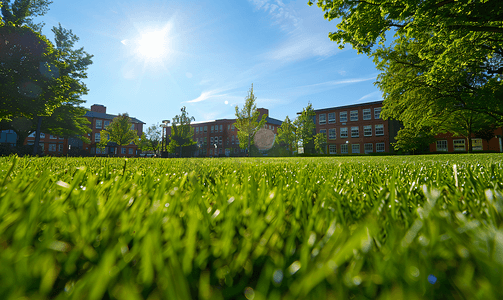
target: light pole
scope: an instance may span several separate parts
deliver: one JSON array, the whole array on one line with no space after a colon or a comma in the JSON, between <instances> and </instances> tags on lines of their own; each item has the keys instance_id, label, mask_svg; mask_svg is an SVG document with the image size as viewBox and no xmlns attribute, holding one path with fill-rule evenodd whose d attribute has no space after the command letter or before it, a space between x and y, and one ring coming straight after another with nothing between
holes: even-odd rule
<instances>
[{"instance_id":1,"label":"light pole","mask_svg":"<svg viewBox=\"0 0 503 300\"><path fill-rule=\"evenodd\" d=\"M168 126L168 125L170 122L170 120L163 120L161 125L160 125L162 128L162 134L161 151L161 158L162 156L162 152L165 152L165 131ZM167 132L166 134L166 140L167 138Z\"/></svg>"},{"instance_id":2,"label":"light pole","mask_svg":"<svg viewBox=\"0 0 503 300\"><path fill-rule=\"evenodd\" d=\"M346 144L348 145L348 153L351 154L352 154L352 150L350 141L348 140L346 140Z\"/></svg>"}]
</instances>

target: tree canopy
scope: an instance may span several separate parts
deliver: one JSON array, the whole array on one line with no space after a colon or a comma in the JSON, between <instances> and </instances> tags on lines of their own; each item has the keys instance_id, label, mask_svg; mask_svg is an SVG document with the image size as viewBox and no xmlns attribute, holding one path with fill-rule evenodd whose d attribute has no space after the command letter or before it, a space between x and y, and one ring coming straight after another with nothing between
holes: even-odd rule
<instances>
[{"instance_id":1,"label":"tree canopy","mask_svg":"<svg viewBox=\"0 0 503 300\"><path fill-rule=\"evenodd\" d=\"M256 102L256 98L253 91L253 83L245 100L245 104L240 111L237 105L235 108L235 114L236 118L235 127L238 129L237 134L239 141L239 145L241 149L246 149L250 150L254 142L253 140L255 135L259 129L263 127L266 122L267 115L263 114L260 122L258 119L260 116L260 111L257 110L255 100Z\"/></svg>"},{"instance_id":2,"label":"tree canopy","mask_svg":"<svg viewBox=\"0 0 503 300\"><path fill-rule=\"evenodd\" d=\"M194 133L190 123L196 119L192 116L190 118L185 106L181 108L181 114L175 116L172 121L170 141L167 148L169 152L174 153L179 146L180 153L179 154L182 158L182 153L183 147L194 145L193 136Z\"/></svg>"},{"instance_id":3,"label":"tree canopy","mask_svg":"<svg viewBox=\"0 0 503 300\"><path fill-rule=\"evenodd\" d=\"M442 132L441 121L459 113L485 116L497 122L503 121L503 80L503 2L498 0L476 1L463 0L459 1L450 0L438 1L403 0L391 1L318 0L317 4L325 11L325 17L329 20L338 20L337 29L329 34L330 39L339 43L340 47L350 45L359 52L373 57L378 69L382 71L378 78L377 84L383 92L384 104L382 113L384 118L394 118L403 122L405 127L431 127L434 132Z\"/></svg>"},{"instance_id":4,"label":"tree canopy","mask_svg":"<svg viewBox=\"0 0 503 300\"><path fill-rule=\"evenodd\" d=\"M116 117L113 120L105 129L101 130L100 135L100 141L97 146L102 149L106 147L109 142L114 142L120 146L124 146L128 145L132 143L138 143L138 132L132 128L133 124L128 114L127 113L123 114L120 114Z\"/></svg>"},{"instance_id":5,"label":"tree canopy","mask_svg":"<svg viewBox=\"0 0 503 300\"><path fill-rule=\"evenodd\" d=\"M285 119L282 123L281 126L277 129L278 143L282 143L285 144L291 155L297 148L297 142L296 129L294 125L288 116L287 115Z\"/></svg>"},{"instance_id":6,"label":"tree canopy","mask_svg":"<svg viewBox=\"0 0 503 300\"><path fill-rule=\"evenodd\" d=\"M301 143L304 149L304 153L312 153L314 149L312 142L315 134L316 126L314 119L315 115L316 115L313 108L310 102L307 107L303 108L303 111L297 117L294 122L294 125L296 128L297 141Z\"/></svg>"}]
</instances>

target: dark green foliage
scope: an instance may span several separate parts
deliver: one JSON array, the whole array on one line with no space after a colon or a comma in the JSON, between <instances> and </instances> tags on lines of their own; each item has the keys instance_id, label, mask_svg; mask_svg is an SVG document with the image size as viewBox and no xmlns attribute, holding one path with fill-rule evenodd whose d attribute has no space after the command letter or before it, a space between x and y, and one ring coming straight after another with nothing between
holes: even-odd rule
<instances>
[{"instance_id":1,"label":"dark green foliage","mask_svg":"<svg viewBox=\"0 0 503 300\"><path fill-rule=\"evenodd\" d=\"M501 299L503 278L503 171L500 154L408 157L368 157L257 159L183 159L175 160L83 158L0 158L0 295L6 299L219 299L299 299Z\"/></svg>"}]
</instances>

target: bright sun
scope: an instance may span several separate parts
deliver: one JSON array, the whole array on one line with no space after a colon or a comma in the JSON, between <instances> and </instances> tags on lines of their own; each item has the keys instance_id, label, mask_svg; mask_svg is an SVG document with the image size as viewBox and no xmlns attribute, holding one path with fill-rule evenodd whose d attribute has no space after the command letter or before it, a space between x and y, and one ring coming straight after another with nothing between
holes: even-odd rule
<instances>
[{"instance_id":1,"label":"bright sun","mask_svg":"<svg viewBox=\"0 0 503 300\"><path fill-rule=\"evenodd\" d=\"M167 36L168 28L164 28L163 30L157 31L151 31L143 33L138 41L137 54L146 60L153 61L158 61L163 59L168 53L168 38Z\"/></svg>"}]
</instances>

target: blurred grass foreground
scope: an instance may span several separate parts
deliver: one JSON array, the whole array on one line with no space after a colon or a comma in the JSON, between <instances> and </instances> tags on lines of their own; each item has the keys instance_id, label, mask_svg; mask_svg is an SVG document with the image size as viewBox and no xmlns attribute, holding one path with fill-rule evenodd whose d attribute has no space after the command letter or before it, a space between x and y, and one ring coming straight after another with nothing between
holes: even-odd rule
<instances>
[{"instance_id":1,"label":"blurred grass foreground","mask_svg":"<svg viewBox=\"0 0 503 300\"><path fill-rule=\"evenodd\" d=\"M502 156L495 154L435 155L415 157L356 157L265 159L157 159L81 158L0 158L0 299L370 299L503 299L503 232L502 228L503 180Z\"/></svg>"}]
</instances>

